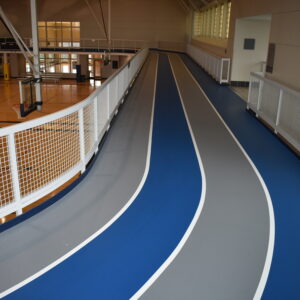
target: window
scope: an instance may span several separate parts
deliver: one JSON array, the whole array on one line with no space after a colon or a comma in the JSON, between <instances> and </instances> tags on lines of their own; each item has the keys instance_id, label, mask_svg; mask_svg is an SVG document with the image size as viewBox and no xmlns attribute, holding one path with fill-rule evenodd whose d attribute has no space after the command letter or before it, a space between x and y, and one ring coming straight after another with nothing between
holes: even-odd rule
<instances>
[{"instance_id":1,"label":"window","mask_svg":"<svg viewBox=\"0 0 300 300\"><path fill-rule=\"evenodd\" d=\"M76 73L76 64L78 64L78 55L76 54L59 54L55 53L47 54L41 53L40 56L40 68L42 72L47 73ZM26 63L26 72L29 73L32 72L28 63Z\"/></svg>"},{"instance_id":2,"label":"window","mask_svg":"<svg viewBox=\"0 0 300 300\"><path fill-rule=\"evenodd\" d=\"M44 21L38 21L38 29L39 41L40 47L80 47L80 22L51 21L46 22Z\"/></svg>"},{"instance_id":3,"label":"window","mask_svg":"<svg viewBox=\"0 0 300 300\"><path fill-rule=\"evenodd\" d=\"M199 12L194 12L194 17L193 36L199 36L215 38L222 38L227 39L229 35L230 16L231 8L231 2L226 1L214 6L203 10Z\"/></svg>"}]
</instances>

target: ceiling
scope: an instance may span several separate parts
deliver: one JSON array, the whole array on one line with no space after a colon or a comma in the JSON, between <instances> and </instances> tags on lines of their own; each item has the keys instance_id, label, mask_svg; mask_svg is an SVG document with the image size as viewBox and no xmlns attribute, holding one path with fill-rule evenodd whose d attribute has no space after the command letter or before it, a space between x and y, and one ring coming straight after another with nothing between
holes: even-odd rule
<instances>
[{"instance_id":1,"label":"ceiling","mask_svg":"<svg viewBox=\"0 0 300 300\"><path fill-rule=\"evenodd\" d=\"M183 9L188 12L188 11L192 10L195 11L199 10L208 5L213 3L217 3L220 1L216 0L177 0Z\"/></svg>"}]
</instances>

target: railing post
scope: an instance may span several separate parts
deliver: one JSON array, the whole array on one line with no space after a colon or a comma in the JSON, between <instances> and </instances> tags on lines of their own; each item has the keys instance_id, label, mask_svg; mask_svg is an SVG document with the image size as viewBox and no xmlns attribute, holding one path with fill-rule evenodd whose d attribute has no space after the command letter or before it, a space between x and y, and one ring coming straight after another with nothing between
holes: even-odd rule
<instances>
[{"instance_id":1,"label":"railing post","mask_svg":"<svg viewBox=\"0 0 300 300\"><path fill-rule=\"evenodd\" d=\"M84 132L84 121L83 112L83 108L80 108L78 112L79 122L79 129L80 147L80 157L82 166L81 168L81 172L84 173L86 168L85 163L85 149Z\"/></svg>"},{"instance_id":2,"label":"railing post","mask_svg":"<svg viewBox=\"0 0 300 300\"><path fill-rule=\"evenodd\" d=\"M250 74L249 87L248 94L247 105L247 109L251 108L250 107L251 95L252 83L252 79L253 79L251 75Z\"/></svg>"},{"instance_id":3,"label":"railing post","mask_svg":"<svg viewBox=\"0 0 300 300\"><path fill-rule=\"evenodd\" d=\"M275 128L274 130L277 135L277 126L279 125L280 117L282 106L283 91L281 88L280 91L278 105L277 114L276 119Z\"/></svg>"},{"instance_id":4,"label":"railing post","mask_svg":"<svg viewBox=\"0 0 300 300\"><path fill-rule=\"evenodd\" d=\"M264 83L263 81L259 79L259 88L258 99L257 106L256 117L258 117L258 111L260 110L262 98L262 91Z\"/></svg>"},{"instance_id":5,"label":"railing post","mask_svg":"<svg viewBox=\"0 0 300 300\"><path fill-rule=\"evenodd\" d=\"M222 79L223 69L223 59L221 59L221 64L219 78L219 83L222 83Z\"/></svg>"},{"instance_id":6,"label":"railing post","mask_svg":"<svg viewBox=\"0 0 300 300\"><path fill-rule=\"evenodd\" d=\"M98 151L98 100L97 102L99 94L94 98L93 102L94 106L93 104L94 112L94 141L96 146L95 151L96 154Z\"/></svg>"},{"instance_id":7,"label":"railing post","mask_svg":"<svg viewBox=\"0 0 300 300\"><path fill-rule=\"evenodd\" d=\"M18 172L16 155L15 142L14 133L10 133L8 136L8 150L10 163L12 178L12 183L13 189L14 199L17 205L16 215L21 215L22 213L21 197L20 188L19 177Z\"/></svg>"}]
</instances>

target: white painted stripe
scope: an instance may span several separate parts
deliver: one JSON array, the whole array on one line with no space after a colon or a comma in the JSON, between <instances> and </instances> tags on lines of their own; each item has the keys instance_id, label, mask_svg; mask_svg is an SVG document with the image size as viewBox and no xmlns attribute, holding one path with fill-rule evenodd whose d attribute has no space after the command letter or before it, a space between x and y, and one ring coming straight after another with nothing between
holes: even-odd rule
<instances>
[{"instance_id":1,"label":"white painted stripe","mask_svg":"<svg viewBox=\"0 0 300 300\"><path fill-rule=\"evenodd\" d=\"M275 218L274 213L273 206L270 194L266 185L260 173L251 159L243 147L238 140L219 113L211 102L206 94L198 82L190 71L182 61L181 61L183 65L189 74L201 91L210 105L213 109L228 131L246 158L249 162L257 176L261 184L265 194L267 201L268 208L269 212L269 225L270 223L268 248L265 263L261 277L255 294L253 299L256 300L261 299L268 277L271 265L274 250L275 236Z\"/></svg>"},{"instance_id":2,"label":"white painted stripe","mask_svg":"<svg viewBox=\"0 0 300 300\"><path fill-rule=\"evenodd\" d=\"M183 109L193 143L199 165L201 173L202 181L202 188L200 200L197 208L193 218L190 224L182 238L176 247L167 259L159 268L148 280L130 299L133 300L140 298L159 277L167 268L173 261L179 253L187 241L195 226L198 220L203 209L206 193L206 177L201 158L191 125L190 124L188 117L179 88L174 72L171 62L170 63L172 71L180 98Z\"/></svg>"},{"instance_id":3,"label":"white painted stripe","mask_svg":"<svg viewBox=\"0 0 300 300\"><path fill-rule=\"evenodd\" d=\"M158 57L156 57L156 69L154 85L153 100L151 116L151 120L149 134L149 139L148 144L146 161L145 170L142 178L135 192L130 199L122 209L108 222L92 235L84 241L64 255L36 273L27 278L19 283L4 291L0 294L0 298L2 298L22 287L42 275L56 266L74 254L93 240L97 237L109 227L126 211L136 198L140 192L145 182L149 172L151 152L152 142L153 125L154 113L155 100L156 90L157 77L158 63Z\"/></svg>"}]
</instances>

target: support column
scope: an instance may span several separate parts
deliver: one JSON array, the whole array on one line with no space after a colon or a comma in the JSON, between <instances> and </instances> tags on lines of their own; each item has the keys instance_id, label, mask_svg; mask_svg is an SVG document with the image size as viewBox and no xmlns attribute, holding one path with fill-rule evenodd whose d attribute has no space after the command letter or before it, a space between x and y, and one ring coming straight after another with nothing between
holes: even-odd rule
<instances>
[{"instance_id":1,"label":"support column","mask_svg":"<svg viewBox=\"0 0 300 300\"><path fill-rule=\"evenodd\" d=\"M109 56L109 60L110 60L111 44L111 0L108 0L108 19L107 17L108 23L107 25L108 29L108 40Z\"/></svg>"},{"instance_id":2,"label":"support column","mask_svg":"<svg viewBox=\"0 0 300 300\"><path fill-rule=\"evenodd\" d=\"M10 78L9 65L8 61L8 57L7 53L4 53L3 56L3 72L4 80L9 80Z\"/></svg>"},{"instance_id":3,"label":"support column","mask_svg":"<svg viewBox=\"0 0 300 300\"><path fill-rule=\"evenodd\" d=\"M35 88L36 94L37 110L42 110L42 104L41 81L40 71L39 56L38 33L37 28L37 23L36 4L36 0L30 0L31 8L31 13L32 33L33 52L34 72L34 76L36 80Z\"/></svg>"},{"instance_id":4,"label":"support column","mask_svg":"<svg viewBox=\"0 0 300 300\"><path fill-rule=\"evenodd\" d=\"M81 66L81 74L84 75L86 79L89 77L88 62L88 55L84 54L80 54L79 56L78 54L78 61Z\"/></svg>"}]
</instances>

